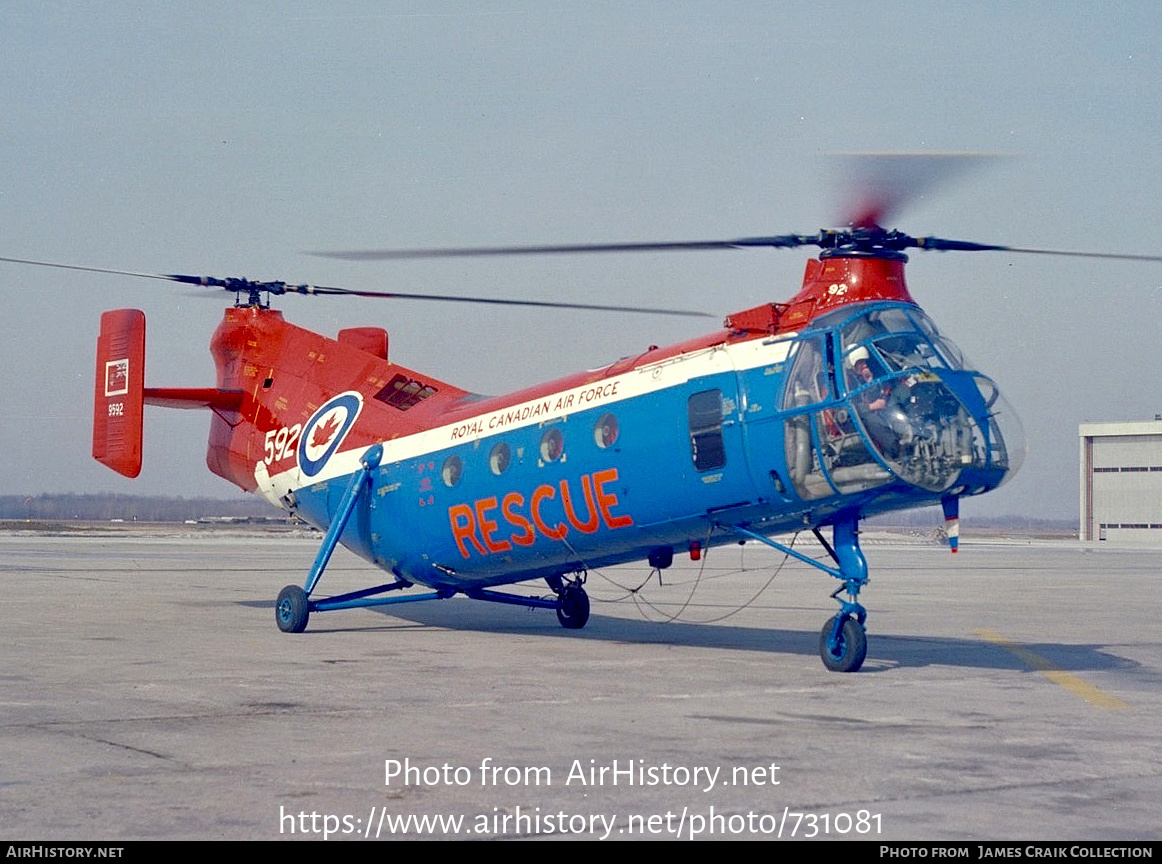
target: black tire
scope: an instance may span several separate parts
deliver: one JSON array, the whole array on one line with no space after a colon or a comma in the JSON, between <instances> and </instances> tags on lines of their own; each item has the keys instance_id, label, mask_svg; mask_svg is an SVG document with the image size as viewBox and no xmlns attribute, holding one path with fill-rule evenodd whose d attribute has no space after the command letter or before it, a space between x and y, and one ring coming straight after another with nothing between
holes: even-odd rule
<instances>
[{"instance_id":1,"label":"black tire","mask_svg":"<svg viewBox=\"0 0 1162 864\"><path fill-rule=\"evenodd\" d=\"M276 623L282 632L296 633L303 632L306 628L309 617L309 602L303 589L296 585L289 585L281 590L276 603L275 611Z\"/></svg>"},{"instance_id":2,"label":"black tire","mask_svg":"<svg viewBox=\"0 0 1162 864\"><path fill-rule=\"evenodd\" d=\"M865 628L857 620L850 617L846 618L840 632L840 643L838 653L832 653L828 645L835 620L833 616L822 628L820 639L820 655L825 666L831 671L846 672L854 672L859 670L866 656L867 644Z\"/></svg>"},{"instance_id":3,"label":"black tire","mask_svg":"<svg viewBox=\"0 0 1162 864\"><path fill-rule=\"evenodd\" d=\"M588 620L590 612L590 603L587 594L582 587L576 585L565 588L559 595L559 604L557 610L557 615L560 625L567 629L580 629L584 627Z\"/></svg>"}]
</instances>

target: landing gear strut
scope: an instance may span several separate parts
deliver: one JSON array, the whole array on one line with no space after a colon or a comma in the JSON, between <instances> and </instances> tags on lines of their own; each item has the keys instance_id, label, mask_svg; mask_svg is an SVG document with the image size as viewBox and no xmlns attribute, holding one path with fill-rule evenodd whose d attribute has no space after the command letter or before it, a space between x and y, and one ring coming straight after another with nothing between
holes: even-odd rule
<instances>
[{"instance_id":1,"label":"landing gear strut","mask_svg":"<svg viewBox=\"0 0 1162 864\"><path fill-rule=\"evenodd\" d=\"M838 572L833 573L844 583L831 595L841 606L840 612L824 625L820 638L820 652L823 663L831 671L854 672L859 670L866 656L867 645L864 624L867 612L857 599L860 590L868 581L866 560L859 546L858 535L858 518L849 517L835 522L833 526L834 550L827 543L816 528L813 532L838 566ZM848 593L849 600L842 600L838 595Z\"/></svg>"},{"instance_id":2,"label":"landing gear strut","mask_svg":"<svg viewBox=\"0 0 1162 864\"><path fill-rule=\"evenodd\" d=\"M371 473L379 466L382 456L382 445L376 444L367 450L361 458L361 469L354 473L316 557L305 586L288 585L279 593L275 606L276 623L282 632L301 633L306 629L310 613L405 603L450 597L455 590L442 589L432 592L387 598L378 595L411 587L413 583L401 577L394 582L319 600L310 598L358 501L369 490Z\"/></svg>"},{"instance_id":3,"label":"landing gear strut","mask_svg":"<svg viewBox=\"0 0 1162 864\"><path fill-rule=\"evenodd\" d=\"M868 581L866 560L859 546L858 535L858 517L853 515L839 517L833 524L833 545L827 542L816 527L812 532L837 565L830 567L787 546L739 526L732 528L735 532L764 543L839 579L843 583L831 595L840 605L839 613L828 620L820 633L819 651L824 665L831 671L854 672L859 670L866 656L867 644L865 627L866 610L858 601L859 592ZM848 599L841 599L839 594L848 594Z\"/></svg>"}]
</instances>

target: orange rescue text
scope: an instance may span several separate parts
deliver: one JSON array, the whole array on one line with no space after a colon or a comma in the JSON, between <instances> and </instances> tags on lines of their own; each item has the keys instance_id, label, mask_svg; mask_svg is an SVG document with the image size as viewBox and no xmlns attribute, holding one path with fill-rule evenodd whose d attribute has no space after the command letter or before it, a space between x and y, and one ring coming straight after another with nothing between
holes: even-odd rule
<instances>
[{"instance_id":1,"label":"orange rescue text","mask_svg":"<svg viewBox=\"0 0 1162 864\"><path fill-rule=\"evenodd\" d=\"M580 483L584 504L580 506L575 489L566 478L557 485L541 484L527 497L519 492L509 492L501 497L491 496L449 507L448 514L452 533L462 557L470 558L472 548L480 555L509 552L515 546L531 546L539 535L552 540L562 540L572 529L588 534L596 533L603 525L610 530L631 526L634 520L627 514L614 512L619 503L617 495L607 487L618 482L617 469L606 469L581 476ZM558 520L563 514L565 521Z\"/></svg>"}]
</instances>

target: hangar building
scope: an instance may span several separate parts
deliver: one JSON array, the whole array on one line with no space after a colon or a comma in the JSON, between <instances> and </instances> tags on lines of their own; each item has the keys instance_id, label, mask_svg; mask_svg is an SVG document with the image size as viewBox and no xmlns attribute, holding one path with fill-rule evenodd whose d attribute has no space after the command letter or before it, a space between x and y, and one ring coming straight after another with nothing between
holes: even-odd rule
<instances>
[{"instance_id":1,"label":"hangar building","mask_svg":"<svg viewBox=\"0 0 1162 864\"><path fill-rule=\"evenodd\" d=\"M1079 425L1080 449L1080 539L1128 543L1146 543L1162 545L1162 414L1152 421L1118 422L1087 422Z\"/></svg>"}]
</instances>

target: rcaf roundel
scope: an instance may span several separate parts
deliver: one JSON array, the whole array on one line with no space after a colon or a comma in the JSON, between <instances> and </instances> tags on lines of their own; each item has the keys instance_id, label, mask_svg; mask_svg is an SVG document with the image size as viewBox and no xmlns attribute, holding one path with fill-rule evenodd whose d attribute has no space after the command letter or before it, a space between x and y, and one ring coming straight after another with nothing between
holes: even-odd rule
<instances>
[{"instance_id":1,"label":"rcaf roundel","mask_svg":"<svg viewBox=\"0 0 1162 864\"><path fill-rule=\"evenodd\" d=\"M126 395L129 391L129 358L124 358L118 360L108 361L105 365L105 396Z\"/></svg>"},{"instance_id":2,"label":"rcaf roundel","mask_svg":"<svg viewBox=\"0 0 1162 864\"><path fill-rule=\"evenodd\" d=\"M332 398L318 409L302 429L298 449L298 465L303 474L308 477L313 477L319 473L337 449L360 413L362 406L362 395L356 391L349 391Z\"/></svg>"}]
</instances>

